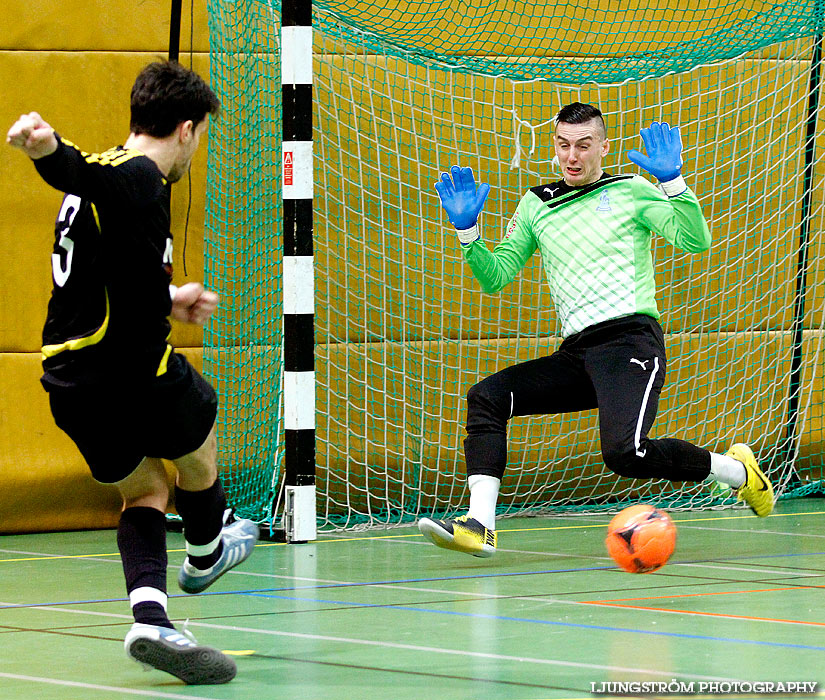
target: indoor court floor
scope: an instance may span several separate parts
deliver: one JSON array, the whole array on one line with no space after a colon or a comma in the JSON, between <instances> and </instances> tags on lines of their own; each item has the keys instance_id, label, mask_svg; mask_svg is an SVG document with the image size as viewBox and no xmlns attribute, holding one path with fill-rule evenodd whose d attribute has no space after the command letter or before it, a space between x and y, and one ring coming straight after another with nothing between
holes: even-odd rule
<instances>
[{"instance_id":1,"label":"indoor court floor","mask_svg":"<svg viewBox=\"0 0 825 700\"><path fill-rule=\"evenodd\" d=\"M760 519L741 509L671 514L678 528L677 550L670 563L656 574L630 575L613 566L603 545L609 515L504 519L498 522L499 552L491 559L474 558L427 545L414 527L356 533L322 534L316 544L290 545L261 542L248 562L224 576L206 593L189 597L176 588L176 571L183 557L181 534L170 533L169 611L174 622L186 620L199 642L235 653L239 671L236 680L224 686L186 686L164 672L146 672L124 656L123 639L131 622L113 530L6 536L0 540L0 699L9 700L164 698L343 700L528 700L557 698L672 697L677 688L693 691L694 697L757 697L774 682L775 698L790 697L786 683L821 683L809 697L825 694L825 499L781 501L772 517Z\"/></svg>"}]
</instances>

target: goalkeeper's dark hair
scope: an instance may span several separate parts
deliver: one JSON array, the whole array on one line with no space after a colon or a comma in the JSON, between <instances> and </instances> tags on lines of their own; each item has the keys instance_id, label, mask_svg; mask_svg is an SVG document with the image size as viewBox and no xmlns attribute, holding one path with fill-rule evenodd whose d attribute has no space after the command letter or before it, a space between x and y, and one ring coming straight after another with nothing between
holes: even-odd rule
<instances>
[{"instance_id":1,"label":"goalkeeper's dark hair","mask_svg":"<svg viewBox=\"0 0 825 700\"><path fill-rule=\"evenodd\" d=\"M174 61L158 61L147 65L138 75L131 92L131 110L130 131L135 134L145 134L158 138L169 137L180 123L191 120L196 127L209 114L216 118L220 112L220 101L213 91L199 75Z\"/></svg>"},{"instance_id":2,"label":"goalkeeper's dark hair","mask_svg":"<svg viewBox=\"0 0 825 700\"><path fill-rule=\"evenodd\" d=\"M596 118L601 124L604 136L606 136L606 125L601 111L596 107L592 105L578 102L574 102L562 108L556 116L556 124L560 123L573 124L584 124Z\"/></svg>"}]
</instances>

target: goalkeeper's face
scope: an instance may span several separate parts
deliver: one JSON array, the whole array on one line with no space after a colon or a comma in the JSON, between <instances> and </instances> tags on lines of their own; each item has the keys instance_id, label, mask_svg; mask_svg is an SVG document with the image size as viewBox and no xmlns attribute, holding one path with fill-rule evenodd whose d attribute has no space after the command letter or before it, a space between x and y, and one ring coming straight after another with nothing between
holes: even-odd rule
<instances>
[{"instance_id":1,"label":"goalkeeper's face","mask_svg":"<svg viewBox=\"0 0 825 700\"><path fill-rule=\"evenodd\" d=\"M602 160L609 150L609 145L600 120L594 119L584 123L574 124L558 122L554 135L555 152L566 183L571 186L582 186L597 181L602 175Z\"/></svg>"}]
</instances>

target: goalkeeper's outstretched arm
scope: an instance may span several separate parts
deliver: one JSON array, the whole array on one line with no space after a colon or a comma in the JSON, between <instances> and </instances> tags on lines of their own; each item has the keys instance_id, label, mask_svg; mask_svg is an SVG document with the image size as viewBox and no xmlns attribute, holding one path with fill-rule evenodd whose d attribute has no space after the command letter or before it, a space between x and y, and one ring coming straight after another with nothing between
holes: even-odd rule
<instances>
[{"instance_id":1,"label":"goalkeeper's outstretched arm","mask_svg":"<svg viewBox=\"0 0 825 700\"><path fill-rule=\"evenodd\" d=\"M653 122L650 127L642 129L640 133L646 149L647 155L635 150L629 151L627 155L631 161L655 177L663 187L668 196L676 196L686 189L686 185L681 175L681 169L683 164L682 153L682 142L679 126L671 127L665 122Z\"/></svg>"},{"instance_id":2,"label":"goalkeeper's outstretched arm","mask_svg":"<svg viewBox=\"0 0 825 700\"><path fill-rule=\"evenodd\" d=\"M701 252L709 248L711 241L710 233L696 196L687 186L681 173L683 164L682 153L682 142L679 127L671 127L666 123L653 122L650 127L640 131L647 155L633 149L627 153L629 159L656 178L662 191L669 198L666 203L642 193L637 197L642 203L640 212L648 227L661 235L678 248L690 252Z\"/></svg>"},{"instance_id":3,"label":"goalkeeper's outstretched arm","mask_svg":"<svg viewBox=\"0 0 825 700\"><path fill-rule=\"evenodd\" d=\"M477 220L491 189L487 183L476 185L472 169L468 167L453 166L450 173L442 173L435 187L450 221L456 229L464 257L483 290L488 293L495 293L511 282L537 247L531 236L525 246L508 236L491 252L482 240ZM512 229L514 222L518 217L517 212L508 230Z\"/></svg>"},{"instance_id":4,"label":"goalkeeper's outstretched arm","mask_svg":"<svg viewBox=\"0 0 825 700\"><path fill-rule=\"evenodd\" d=\"M472 169L468 167L452 166L451 171L452 177L446 172L441 174L441 178L435 185L436 190L439 195L442 205L450 221L456 229L461 245L468 245L480 238L477 222L479 215L490 192L490 185L483 183L476 187Z\"/></svg>"}]
</instances>

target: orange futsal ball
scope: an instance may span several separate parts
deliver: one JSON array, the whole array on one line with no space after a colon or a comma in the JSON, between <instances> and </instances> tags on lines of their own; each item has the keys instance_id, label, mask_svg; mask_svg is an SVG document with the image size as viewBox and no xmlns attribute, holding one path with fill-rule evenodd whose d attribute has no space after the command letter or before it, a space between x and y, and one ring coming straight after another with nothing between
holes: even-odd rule
<instances>
[{"instance_id":1,"label":"orange futsal ball","mask_svg":"<svg viewBox=\"0 0 825 700\"><path fill-rule=\"evenodd\" d=\"M667 562L675 549L676 537L676 527L666 512L649 505L634 505L621 511L610 522L606 539L607 552L621 568L632 573L649 573L659 569Z\"/></svg>"}]
</instances>

